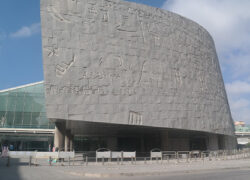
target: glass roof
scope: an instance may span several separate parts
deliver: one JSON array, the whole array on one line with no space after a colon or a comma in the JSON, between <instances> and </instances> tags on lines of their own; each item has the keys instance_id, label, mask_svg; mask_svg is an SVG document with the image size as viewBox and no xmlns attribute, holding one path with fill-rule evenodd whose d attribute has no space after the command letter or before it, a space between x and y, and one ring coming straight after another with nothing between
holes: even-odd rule
<instances>
[{"instance_id":1,"label":"glass roof","mask_svg":"<svg viewBox=\"0 0 250 180\"><path fill-rule=\"evenodd\" d=\"M54 128L54 124L49 122L46 116L45 103L44 90L44 86L42 81L37 83L29 84L27 85L0 91L0 128L38 128L47 129Z\"/></svg>"}]
</instances>

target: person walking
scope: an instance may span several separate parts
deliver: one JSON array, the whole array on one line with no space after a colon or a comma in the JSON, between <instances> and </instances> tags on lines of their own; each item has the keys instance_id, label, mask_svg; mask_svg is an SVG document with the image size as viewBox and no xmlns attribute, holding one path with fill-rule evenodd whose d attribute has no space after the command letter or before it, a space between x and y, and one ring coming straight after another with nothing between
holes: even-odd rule
<instances>
[{"instance_id":1,"label":"person walking","mask_svg":"<svg viewBox=\"0 0 250 180\"><path fill-rule=\"evenodd\" d=\"M8 147L7 145L4 145L2 151L2 155L0 156L4 157L8 157L8 150L9 152Z\"/></svg>"},{"instance_id":2,"label":"person walking","mask_svg":"<svg viewBox=\"0 0 250 180\"><path fill-rule=\"evenodd\" d=\"M51 144L49 144L49 146L48 151L51 152L52 151L51 146Z\"/></svg>"}]
</instances>

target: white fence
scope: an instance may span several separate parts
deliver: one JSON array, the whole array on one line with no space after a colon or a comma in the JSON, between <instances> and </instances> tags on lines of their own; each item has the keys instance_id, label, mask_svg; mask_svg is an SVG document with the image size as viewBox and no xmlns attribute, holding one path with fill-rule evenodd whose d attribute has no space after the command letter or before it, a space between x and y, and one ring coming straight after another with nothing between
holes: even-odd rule
<instances>
[{"instance_id":1,"label":"white fence","mask_svg":"<svg viewBox=\"0 0 250 180\"><path fill-rule=\"evenodd\" d=\"M75 158L75 152L58 152L58 157L61 158Z\"/></svg>"},{"instance_id":2,"label":"white fence","mask_svg":"<svg viewBox=\"0 0 250 180\"><path fill-rule=\"evenodd\" d=\"M111 151L106 151L104 152L96 152L96 158L111 158Z\"/></svg>"},{"instance_id":3,"label":"white fence","mask_svg":"<svg viewBox=\"0 0 250 180\"><path fill-rule=\"evenodd\" d=\"M123 152L123 158L136 158L136 152Z\"/></svg>"},{"instance_id":4,"label":"white fence","mask_svg":"<svg viewBox=\"0 0 250 180\"><path fill-rule=\"evenodd\" d=\"M75 156L75 152L42 152L26 151L9 151L8 154L9 157L14 158L26 158L30 157L35 158L74 158Z\"/></svg>"},{"instance_id":5,"label":"white fence","mask_svg":"<svg viewBox=\"0 0 250 180\"><path fill-rule=\"evenodd\" d=\"M176 163L187 162L189 163L199 161L204 161L221 160L228 160L250 158L250 149L236 150L229 150L207 151L163 151L155 150L156 152L152 151L142 155L142 154L134 152L112 151L108 149L105 150L101 148L101 151L92 151L91 154L83 155L79 153L75 154L75 152L46 152L24 151L10 151L7 158L0 158L1 161L6 161L9 166L11 161L11 164L20 162L12 159L19 158L24 158L23 162L26 161L31 165L42 165L46 164L53 165L63 165L67 162L70 166L70 162L74 162L71 164L88 164L88 162L98 162L98 160L103 163L103 165L107 162L112 162L117 161L117 164L125 164L131 161L132 164L137 162L142 162L146 164L148 160L152 160L148 163Z\"/></svg>"},{"instance_id":6,"label":"white fence","mask_svg":"<svg viewBox=\"0 0 250 180\"><path fill-rule=\"evenodd\" d=\"M118 152L112 151L111 154L111 158L116 158L114 159L121 158L122 158L122 154L124 154L122 152Z\"/></svg>"},{"instance_id":7,"label":"white fence","mask_svg":"<svg viewBox=\"0 0 250 180\"><path fill-rule=\"evenodd\" d=\"M136 159L136 152L131 152L115 151L108 151L100 152L96 151L96 162L98 162L98 159L102 159L103 162L106 159L110 160L113 159L117 159L123 161L123 159L127 158Z\"/></svg>"},{"instance_id":8,"label":"white fence","mask_svg":"<svg viewBox=\"0 0 250 180\"><path fill-rule=\"evenodd\" d=\"M151 160L154 158L158 158L162 159L162 152L152 152L151 150L150 155Z\"/></svg>"},{"instance_id":9,"label":"white fence","mask_svg":"<svg viewBox=\"0 0 250 180\"><path fill-rule=\"evenodd\" d=\"M36 154L36 152L32 151L9 151L8 154L9 157L14 158L27 158L31 156L32 157L34 157Z\"/></svg>"}]
</instances>

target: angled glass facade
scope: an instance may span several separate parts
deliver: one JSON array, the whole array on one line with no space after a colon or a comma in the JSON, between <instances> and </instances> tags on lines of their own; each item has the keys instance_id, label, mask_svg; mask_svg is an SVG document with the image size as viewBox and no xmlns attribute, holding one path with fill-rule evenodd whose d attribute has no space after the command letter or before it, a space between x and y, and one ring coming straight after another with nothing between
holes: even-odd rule
<instances>
[{"instance_id":1,"label":"angled glass facade","mask_svg":"<svg viewBox=\"0 0 250 180\"><path fill-rule=\"evenodd\" d=\"M46 116L45 104L44 87L43 82L40 82L0 91L0 145L8 145L10 150L15 151L48 151L49 144L53 145L54 128L54 124L50 122Z\"/></svg>"},{"instance_id":2,"label":"angled glass facade","mask_svg":"<svg viewBox=\"0 0 250 180\"><path fill-rule=\"evenodd\" d=\"M242 126L240 125L236 125L235 127L235 131L238 132L250 132L250 125L246 125Z\"/></svg>"},{"instance_id":3,"label":"angled glass facade","mask_svg":"<svg viewBox=\"0 0 250 180\"><path fill-rule=\"evenodd\" d=\"M0 128L29 128L50 129L54 129L54 124L50 123L46 116L45 103L44 91L44 87L43 82L38 82L40 83L36 83L16 88L0 91Z\"/></svg>"}]
</instances>

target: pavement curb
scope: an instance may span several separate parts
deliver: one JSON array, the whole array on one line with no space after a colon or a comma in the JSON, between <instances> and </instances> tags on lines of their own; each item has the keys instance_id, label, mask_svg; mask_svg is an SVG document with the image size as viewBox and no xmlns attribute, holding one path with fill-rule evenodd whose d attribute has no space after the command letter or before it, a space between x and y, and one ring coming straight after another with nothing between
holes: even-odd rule
<instances>
[{"instance_id":1,"label":"pavement curb","mask_svg":"<svg viewBox=\"0 0 250 180\"><path fill-rule=\"evenodd\" d=\"M178 173L179 174L198 173L211 172L223 170L243 169L250 169L250 166L242 166L240 167L235 167L217 168L199 169L183 170L182 172L181 170L175 171L162 171L144 172L133 172L109 173L84 173L70 172L70 174L76 176L80 176L92 178L105 178L120 177L139 176L149 176L164 175L169 174L167 175L173 174L173 175Z\"/></svg>"}]
</instances>

